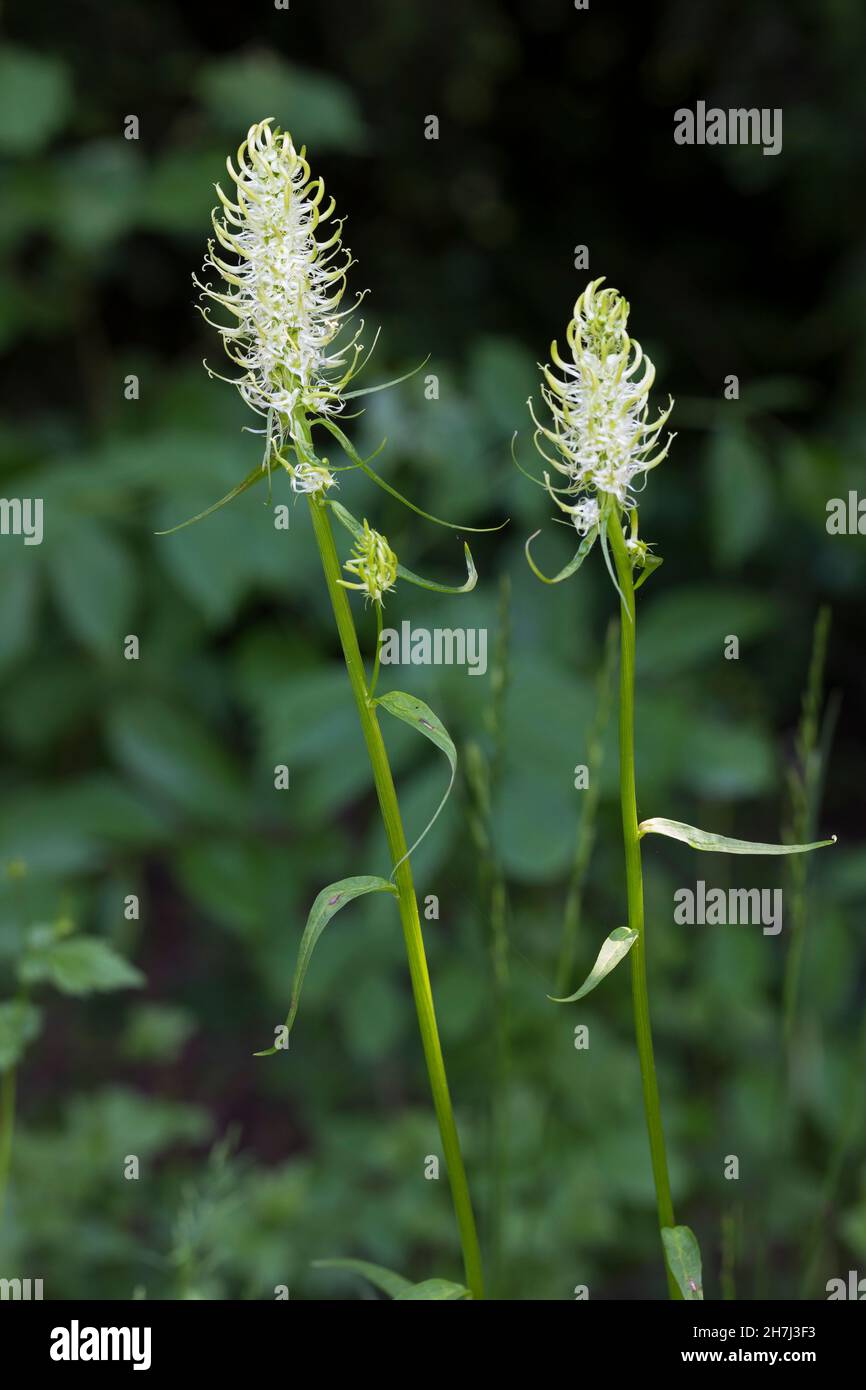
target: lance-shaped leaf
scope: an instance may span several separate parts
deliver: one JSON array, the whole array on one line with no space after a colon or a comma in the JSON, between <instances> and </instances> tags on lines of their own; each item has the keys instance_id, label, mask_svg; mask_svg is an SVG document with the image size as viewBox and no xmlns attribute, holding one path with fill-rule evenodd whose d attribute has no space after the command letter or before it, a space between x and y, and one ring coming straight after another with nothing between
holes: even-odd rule
<instances>
[{"instance_id":1,"label":"lance-shaped leaf","mask_svg":"<svg viewBox=\"0 0 866 1390\"><path fill-rule=\"evenodd\" d=\"M692 1230L688 1226L662 1227L661 1234L668 1266L683 1296L685 1301L703 1301L702 1272L701 1254L697 1240Z\"/></svg>"},{"instance_id":2,"label":"lance-shaped leaf","mask_svg":"<svg viewBox=\"0 0 866 1390\"><path fill-rule=\"evenodd\" d=\"M367 1280L391 1298L395 1298L412 1287L411 1281L397 1273L386 1268L360 1259L344 1258L327 1258L313 1261L313 1268L332 1269L354 1274Z\"/></svg>"},{"instance_id":3,"label":"lance-shaped leaf","mask_svg":"<svg viewBox=\"0 0 866 1390\"><path fill-rule=\"evenodd\" d=\"M401 564L397 565L397 576L419 587L437 592L455 594L469 592L475 588L478 578L477 571L468 544L464 543L464 550L467 568L467 581L459 586L447 585L418 576ZM333 512L335 516L355 540L363 535L363 527L353 515L341 504L332 499L328 499L327 504Z\"/></svg>"},{"instance_id":4,"label":"lance-shaped leaf","mask_svg":"<svg viewBox=\"0 0 866 1390\"><path fill-rule=\"evenodd\" d=\"M535 575L543 582L551 585L563 581L577 571L590 551L598 535L598 528L594 527L581 542L575 554L565 567L554 577L545 576L536 565L531 555L530 548L532 542L541 532L535 531L527 540L525 544L525 554L530 567Z\"/></svg>"},{"instance_id":5,"label":"lance-shaped leaf","mask_svg":"<svg viewBox=\"0 0 866 1390\"><path fill-rule=\"evenodd\" d=\"M157 531L155 535L164 536L173 534L207 517L215 512L254 485L269 474L259 463L245 479L222 498L201 512L167 530Z\"/></svg>"},{"instance_id":6,"label":"lance-shaped leaf","mask_svg":"<svg viewBox=\"0 0 866 1390\"><path fill-rule=\"evenodd\" d=\"M782 855L802 853L837 843L835 836L827 840L803 844L782 844L746 841L718 835L681 822L662 818L651 818L639 823L639 836L652 833L659 834L685 843L698 850L739 854Z\"/></svg>"},{"instance_id":7,"label":"lance-shaped leaf","mask_svg":"<svg viewBox=\"0 0 866 1390\"><path fill-rule=\"evenodd\" d=\"M321 891L316 898L310 911L300 945L293 983L289 1010L284 1026L289 1035L296 1016L302 987L312 953L323 931L334 916L345 904L362 895L381 892L397 895L392 882L376 876L355 876L335 882ZM283 1049L274 1046L253 1055L260 1056L270 1056Z\"/></svg>"},{"instance_id":8,"label":"lance-shaped leaf","mask_svg":"<svg viewBox=\"0 0 866 1390\"><path fill-rule=\"evenodd\" d=\"M367 1280L395 1301L447 1301L471 1298L471 1293L465 1286L446 1280L435 1278L413 1284L402 1276L386 1268L365 1261L354 1259L335 1258L313 1261L313 1267L338 1270L355 1274Z\"/></svg>"},{"instance_id":9,"label":"lance-shaped leaf","mask_svg":"<svg viewBox=\"0 0 866 1390\"><path fill-rule=\"evenodd\" d=\"M394 867L392 876L403 862L409 857L423 840L439 816L452 790L456 773L457 755L454 743L438 716L422 701L410 694L395 691L387 693L376 700L375 704L417 730L437 746L447 757L451 771L449 783L444 795L432 818L422 833L403 857Z\"/></svg>"},{"instance_id":10,"label":"lance-shaped leaf","mask_svg":"<svg viewBox=\"0 0 866 1390\"><path fill-rule=\"evenodd\" d=\"M581 987L573 994L565 998L548 997L554 1002L563 1003L575 1002L587 995L602 981L629 952L638 936L637 931L624 926L615 929L604 941L592 969Z\"/></svg>"},{"instance_id":11,"label":"lance-shaped leaf","mask_svg":"<svg viewBox=\"0 0 866 1390\"><path fill-rule=\"evenodd\" d=\"M368 461L361 458L348 438L334 421L323 416L318 418L317 422L329 431L337 440L354 465L359 468L381 488L412 511L430 521L454 530L478 533L498 531L508 524L507 520L497 526L487 527L474 527L450 522L426 512L397 491L370 467Z\"/></svg>"}]
</instances>

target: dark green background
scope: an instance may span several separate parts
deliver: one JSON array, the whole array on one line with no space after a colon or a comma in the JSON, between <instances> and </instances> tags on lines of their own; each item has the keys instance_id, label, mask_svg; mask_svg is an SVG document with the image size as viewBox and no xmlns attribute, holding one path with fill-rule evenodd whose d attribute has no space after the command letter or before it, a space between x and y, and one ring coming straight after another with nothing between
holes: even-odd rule
<instances>
[{"instance_id":1,"label":"dark green background","mask_svg":"<svg viewBox=\"0 0 866 1390\"><path fill-rule=\"evenodd\" d=\"M253 467L259 446L237 393L205 376L202 357L223 371L219 342L195 314L191 276L203 259L214 182L251 122L271 114L304 143L343 213L368 323L384 330L364 385L406 370L430 353L441 399L425 401L422 376L371 400L350 431L363 452L389 437L382 470L426 509L480 525L511 516L507 530L472 542L482 582L471 597L451 600L401 586L386 604L389 624L496 626L499 575L512 577L505 759L494 811L495 844L509 881L513 1035L509 1185L501 1291L516 1298L659 1297L661 1275L626 971L573 1009L548 1004L580 801L571 770L584 759L601 643L615 597L597 558L561 589L545 590L525 568L523 539L544 524L536 555L550 570L570 553L549 502L511 466L511 432L531 463L525 401L588 276L574 269L574 246L632 302L631 328L655 361L679 437L641 502L641 528L666 560L640 597L639 809L751 838L778 839L814 619L823 601L834 613L826 686L842 697L819 828L841 843L810 861L808 935L794 1047L783 1062L780 992L788 935L768 939L756 927L675 928L671 894L698 879L747 887L787 883L783 861L707 859L660 839L646 846L651 992L677 1214L702 1241L707 1296L719 1297L724 1229L738 1298L823 1296L826 1280L866 1266L866 1171L862 1121L863 907L863 538L826 535L825 502L862 484L866 278L863 237L866 15L856 0L594 5L580 14L565 0L497 4L253 3L233 10L130 0L122 5L7 6L1 56L3 495L45 498L45 544L0 538L0 861L26 860L28 877L2 887L4 971L27 924L65 913L110 940L145 973L146 988L96 1001L45 995L43 1030L20 1069L19 1128L0 1274L44 1277L46 1297L269 1297L283 1283L297 1299L355 1296L353 1283L309 1268L316 1256L359 1254L420 1278L460 1276L446 1183L423 1180L423 1156L438 1152L397 919L378 898L346 910L318 947L289 1056L254 1061L286 1009L293 958L312 896L331 879L386 867L370 781L303 505L278 533L257 489L204 523L167 539L153 534L218 498ZM442 916L425 930L450 1077L485 1239L494 1027L482 901L462 782L416 859L419 892L438 894ZM611 728L579 949L579 975L626 910ZM672 111L696 101L784 109L784 152L676 147ZM461 570L459 542L346 477L340 497L386 533L408 566L446 578ZM455 670L385 671L433 705L460 744L484 740L491 683ZM418 833L442 793L446 764L399 725L388 732L408 827ZM123 895L141 894L141 921L123 921ZM274 763L290 765L291 792L273 791ZM140 635L141 660L122 660L124 634ZM590 1051L573 1049L575 1023L590 1024ZM722 660L726 634L741 636L740 661ZM122 1179L126 1154L141 1156L140 1181ZM740 1181L723 1180L725 1155L740 1156ZM126 374L140 376L140 401L124 400ZM127 114L140 117L140 140L121 138ZM728 373L741 381L739 402L721 397ZM427 114L439 115L440 140L422 138Z\"/></svg>"}]
</instances>

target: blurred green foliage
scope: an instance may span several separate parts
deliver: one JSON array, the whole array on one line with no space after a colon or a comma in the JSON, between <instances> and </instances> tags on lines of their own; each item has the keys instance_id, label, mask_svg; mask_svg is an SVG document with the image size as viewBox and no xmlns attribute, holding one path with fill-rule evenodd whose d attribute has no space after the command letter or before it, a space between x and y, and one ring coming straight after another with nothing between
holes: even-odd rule
<instances>
[{"instance_id":1,"label":"blurred green foliage","mask_svg":"<svg viewBox=\"0 0 866 1390\"><path fill-rule=\"evenodd\" d=\"M299 1298L346 1297L347 1285L309 1261L355 1253L416 1278L460 1276L445 1183L423 1181L424 1155L438 1151L395 916L377 901L355 904L318 949L289 1056L253 1060L285 1013L294 955L311 900L325 882L387 864L370 782L303 507L277 532L261 485L199 525L167 538L153 534L206 507L249 473L260 447L236 393L205 376L203 356L221 371L219 344L195 315L190 275L203 259L214 182L251 121L270 114L302 140L339 201L369 322L385 329L367 382L389 378L433 353L423 374L370 400L351 432L362 454L387 437L386 476L428 510L481 526L511 516L505 532L475 539L480 588L453 601L402 586L387 602L389 625L497 627L497 575L510 573L513 597L502 769L490 821L509 895L511 1068L502 1291L523 1299L657 1295L656 1234L625 971L572 1010L549 1005L579 807L572 768L583 759L612 591L599 565L553 591L539 587L522 560L523 538L543 524L537 559L549 572L569 557L569 534L547 523L551 504L511 467L509 437L531 461L525 401L586 277L572 268L575 243L632 301L634 331L656 360L680 435L642 502L642 530L666 560L641 597L638 739L640 809L750 838L776 839L818 602L834 610L826 684L844 693L819 824L841 843L808 867L809 922L793 1051L785 1066L780 991L787 943L745 928L674 929L672 891L699 876L724 886L730 867L663 843L646 850L653 1015L678 1214L701 1238L707 1297L717 1296L722 1262L738 1297L822 1295L826 1280L866 1259L866 1169L862 1105L864 954L862 538L826 535L825 503L862 479L866 300L858 155L866 17L856 2L666 3L637 13L524 0L517 4L252 7L223 32L187 7L137 0L113 10L89 2L51 15L13 3L0 59L2 347L8 410L0 439L1 493L45 499L45 543L0 537L0 863L25 860L28 878L0 884L0 917L9 936L62 910L147 979L143 993L53 1001L22 1065L13 1182L0 1242L3 1268L45 1278L46 1297L271 1297L279 1284ZM491 1196L490 1090L495 1069L494 987L463 788L416 853L418 892L438 894L442 916L425 929L444 1045L484 1239ZM577 955L580 979L625 909L612 720ZM784 107L784 154L674 147L671 110L696 100ZM340 492L355 514L370 516L410 567L457 578L461 546L354 478ZM483 739L488 684L451 668L386 671L439 712L459 745ZM386 730L410 837L420 833L441 795L444 769L433 751L399 726ZM780 884L783 868L749 860L743 884ZM274 764L291 768L291 791L274 791ZM590 1024L590 1051L574 1050L575 1023ZM442 121L438 143L422 138L428 112ZM721 657L729 633L741 638L739 662ZM727 374L739 375L740 400L722 398ZM739 1182L722 1177L729 1153L740 1156ZM123 659L126 635L139 636L140 659ZM126 921L122 903L135 892L141 920ZM139 116L140 139L122 137L127 114ZM123 1179L128 1154L140 1157L140 1179ZM439 376L439 400L423 395L428 371ZM368 651L375 631L358 606Z\"/></svg>"}]
</instances>

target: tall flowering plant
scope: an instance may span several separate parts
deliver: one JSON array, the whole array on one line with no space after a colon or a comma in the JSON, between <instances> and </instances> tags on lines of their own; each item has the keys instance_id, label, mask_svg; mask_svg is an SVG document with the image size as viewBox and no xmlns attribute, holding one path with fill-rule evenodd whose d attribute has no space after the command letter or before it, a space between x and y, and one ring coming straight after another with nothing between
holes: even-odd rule
<instances>
[{"instance_id":1,"label":"tall flowering plant","mask_svg":"<svg viewBox=\"0 0 866 1390\"><path fill-rule=\"evenodd\" d=\"M217 329L236 374L228 378L258 417L264 443L262 460L236 488L193 521L198 521L276 469L286 474L293 492L305 496L349 680L368 754L391 861L390 876L358 875L327 885L313 902L301 940L287 1019L276 1031L276 1044L258 1055L271 1055L287 1047L311 953L325 927L347 903L368 893L394 897L399 910L420 1031L463 1254L465 1286L438 1279L414 1286L395 1273L354 1260L324 1262L361 1272L395 1298L483 1298L482 1268L476 1227L441 1048L411 864L397 794L379 721L382 711L412 727L446 754L453 786L457 756L454 744L438 716L416 697L396 690L376 696L380 643L368 677L347 592L357 591L375 608L379 638L384 599L399 580L442 592L465 593L478 580L469 547L464 545L467 579L454 587L421 578L400 564L386 538L332 497L341 471L360 471L417 514L454 529L471 530L431 516L399 494L358 453L337 422L347 401L379 388L347 389L369 356L361 341L364 320L352 321L359 300L342 307L352 260L341 239L342 224L320 178L314 178L304 152L269 118L253 126L227 169L233 185L230 197L217 185L219 204L213 214L214 233L198 284L204 317ZM353 539L350 557L341 566L331 521L335 518ZM331 436L346 462L334 465L320 451L316 432Z\"/></svg>"},{"instance_id":2,"label":"tall flowering plant","mask_svg":"<svg viewBox=\"0 0 866 1390\"><path fill-rule=\"evenodd\" d=\"M554 1002L569 1004L585 997L628 955L630 959L634 1021L659 1225L670 1297L677 1299L702 1299L700 1250L692 1230L675 1222L650 1019L642 866L642 839L654 832L683 842L700 851L772 855L796 854L828 845L834 840L788 845L748 842L717 835L679 821L662 818L638 819L635 767L634 710L635 698L636 592L662 561L639 536L638 500L649 473L666 458L674 435L662 436L674 402L650 415L649 394L656 374L652 363L628 332L629 304L600 278L590 283L577 301L565 334L570 356L561 355L555 341L551 347L551 362L542 368L541 396L549 414L540 421L531 400L529 406L535 428L534 441L543 460L556 470L557 482L545 469L540 483L571 521L579 541L574 558L552 578L541 572L531 554L532 535L526 543L527 560L537 577L548 584L561 582L575 573L598 540L620 604L619 746L621 811L624 841L628 924L616 928L604 941L588 977L572 995Z\"/></svg>"}]
</instances>

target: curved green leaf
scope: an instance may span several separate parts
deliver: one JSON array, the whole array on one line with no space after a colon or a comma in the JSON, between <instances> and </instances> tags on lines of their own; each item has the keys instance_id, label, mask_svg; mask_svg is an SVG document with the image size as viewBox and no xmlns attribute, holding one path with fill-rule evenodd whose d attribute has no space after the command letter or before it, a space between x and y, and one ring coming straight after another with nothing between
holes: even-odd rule
<instances>
[{"instance_id":1,"label":"curved green leaf","mask_svg":"<svg viewBox=\"0 0 866 1390\"><path fill-rule=\"evenodd\" d=\"M457 586L447 585L418 576L401 564L396 565L398 577L419 587L437 592L455 594L469 592L476 587L478 577L469 546L464 541L464 550L467 567L467 580L463 585ZM344 506L333 499L327 499L327 504L344 527L356 539L363 534L363 528L357 520Z\"/></svg>"},{"instance_id":2,"label":"curved green leaf","mask_svg":"<svg viewBox=\"0 0 866 1390\"><path fill-rule=\"evenodd\" d=\"M395 886L390 882L378 876L354 876L333 883L321 891L315 899L309 914L300 945L293 983L289 1011L284 1025L290 1034L297 1012L300 994L312 953L324 929L339 910L348 902L360 896L371 893L384 892L396 895ZM274 1047L253 1054L259 1056L270 1056L282 1049Z\"/></svg>"},{"instance_id":3,"label":"curved green leaf","mask_svg":"<svg viewBox=\"0 0 866 1390\"><path fill-rule=\"evenodd\" d=\"M801 853L835 844L836 836L824 841L790 845L739 840L707 832L682 822L660 818L651 818L639 823L639 836L651 833L660 834L687 844L697 850L738 854L781 855Z\"/></svg>"},{"instance_id":4,"label":"curved green leaf","mask_svg":"<svg viewBox=\"0 0 866 1390\"><path fill-rule=\"evenodd\" d=\"M166 530L154 532L157 536L165 536L173 534L207 517L247 490L262 478L270 475L259 463L245 479L222 498L198 514L175 526Z\"/></svg>"},{"instance_id":5,"label":"curved green leaf","mask_svg":"<svg viewBox=\"0 0 866 1390\"><path fill-rule=\"evenodd\" d=\"M527 540L525 544L525 552L528 563L534 574L543 582L550 585L558 583L575 573L589 553L598 535L598 528L594 527L581 542L575 555L559 573L552 578L544 575L537 567L530 553L530 547L533 540L540 534L540 529L533 533Z\"/></svg>"},{"instance_id":6,"label":"curved green leaf","mask_svg":"<svg viewBox=\"0 0 866 1390\"><path fill-rule=\"evenodd\" d=\"M621 926L614 930L604 941L592 969L581 987L573 994L565 998L548 997L554 1002L563 1003L572 1003L582 998L593 990L615 967L628 953L638 937L638 932L625 926Z\"/></svg>"},{"instance_id":7,"label":"curved green leaf","mask_svg":"<svg viewBox=\"0 0 866 1390\"><path fill-rule=\"evenodd\" d=\"M432 818L422 833L403 857L394 867L392 876L403 862L414 852L432 827L442 810L452 790L456 774L457 760L456 748L450 736L438 717L424 702L409 694L395 691L380 696L374 703L404 722L415 728L438 747L448 758L451 771L449 783L444 795Z\"/></svg>"},{"instance_id":8,"label":"curved green leaf","mask_svg":"<svg viewBox=\"0 0 866 1390\"><path fill-rule=\"evenodd\" d=\"M703 1301L702 1272L700 1249L693 1231L688 1226L662 1227L661 1234L668 1266L683 1296L685 1301Z\"/></svg>"},{"instance_id":9,"label":"curved green leaf","mask_svg":"<svg viewBox=\"0 0 866 1390\"><path fill-rule=\"evenodd\" d=\"M438 1278L432 1278L413 1285L396 1296L396 1301L421 1300L447 1301L468 1299L472 1297L469 1289L462 1285Z\"/></svg>"},{"instance_id":10,"label":"curved green leaf","mask_svg":"<svg viewBox=\"0 0 866 1390\"><path fill-rule=\"evenodd\" d=\"M334 1269L355 1274L367 1280L383 1292L395 1299L413 1288L411 1281L386 1268L360 1259L344 1258L330 1258L316 1260L312 1262L314 1268L325 1269Z\"/></svg>"},{"instance_id":11,"label":"curved green leaf","mask_svg":"<svg viewBox=\"0 0 866 1390\"><path fill-rule=\"evenodd\" d=\"M445 1301L471 1298L471 1293L465 1286L439 1278L433 1278L414 1284L400 1275L384 1267L362 1260L346 1258L333 1258L313 1261L313 1268L335 1269L355 1274L367 1280L395 1301Z\"/></svg>"},{"instance_id":12,"label":"curved green leaf","mask_svg":"<svg viewBox=\"0 0 866 1390\"><path fill-rule=\"evenodd\" d=\"M354 465L359 468L381 488L412 511L430 521L454 530L477 533L496 532L508 524L508 520L496 526L488 527L475 527L453 523L428 513L410 501L382 478L360 457L349 439L333 420L323 417L317 417L317 422L327 429L337 440Z\"/></svg>"}]
</instances>

